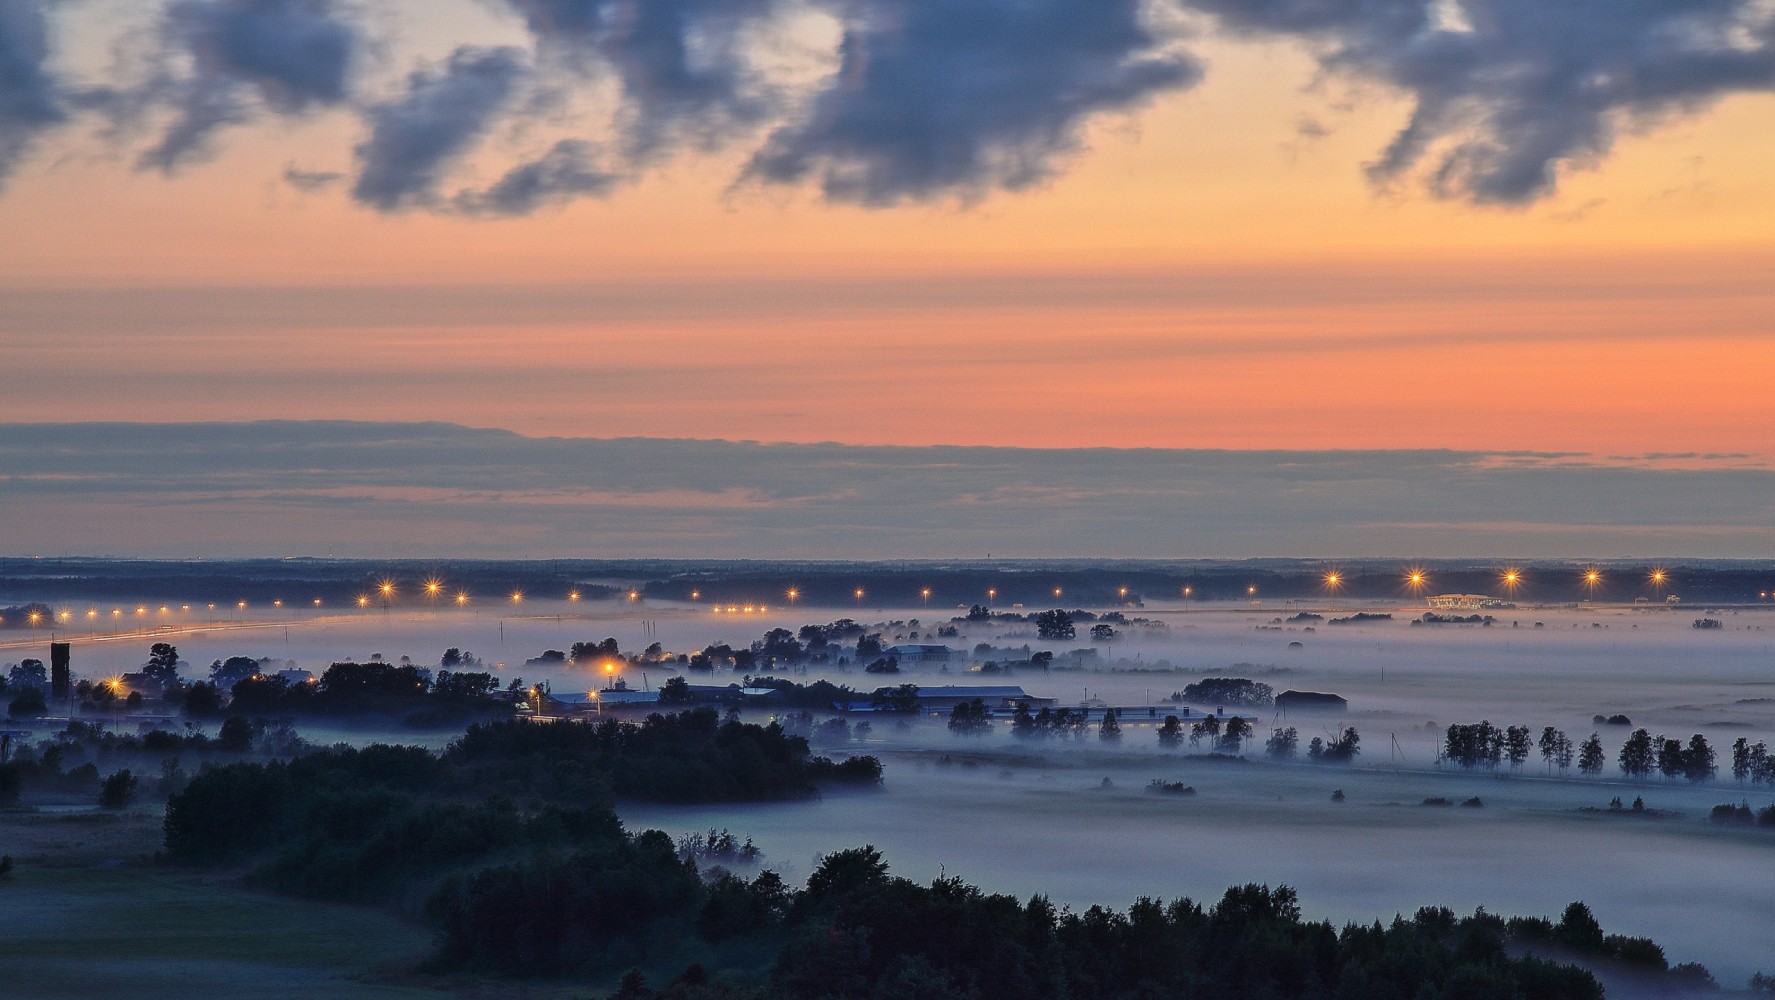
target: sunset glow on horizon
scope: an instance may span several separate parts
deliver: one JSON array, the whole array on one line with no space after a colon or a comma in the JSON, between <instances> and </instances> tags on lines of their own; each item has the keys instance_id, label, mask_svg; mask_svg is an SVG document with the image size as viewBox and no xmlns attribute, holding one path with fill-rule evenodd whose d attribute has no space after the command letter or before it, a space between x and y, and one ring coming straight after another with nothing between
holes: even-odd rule
<instances>
[{"instance_id":1,"label":"sunset glow on horizon","mask_svg":"<svg viewBox=\"0 0 1775 1000\"><path fill-rule=\"evenodd\" d=\"M1754 0L1636 8L1605 33L1588 31L1579 7L1548 8L1546 32L1495 0L1293 7L1238 0L1045 0L975 10L914 0L762 0L722 10L691 2L646 29L606 19L605 0L395 0L372 15L333 0L52 5L17 0L0 113L0 227L30 236L0 245L0 336L8 344L0 422L437 421L549 439L672 439L922 446L1355 451L1458 450L1526 464L1569 455L1602 467L1697 470L1775 468L1765 412L1775 349L1775 192L1766 137L1775 87L1740 65L1775 66L1775 14ZM1411 62L1426 39L1497 73ZM355 485L387 500L444 498L416 487Z\"/></svg>"}]
</instances>

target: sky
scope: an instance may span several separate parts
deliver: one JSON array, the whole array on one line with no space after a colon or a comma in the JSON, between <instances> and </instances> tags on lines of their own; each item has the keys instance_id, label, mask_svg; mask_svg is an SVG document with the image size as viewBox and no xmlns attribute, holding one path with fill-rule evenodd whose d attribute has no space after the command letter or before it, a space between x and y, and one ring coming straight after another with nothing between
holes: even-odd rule
<instances>
[{"instance_id":1,"label":"sky","mask_svg":"<svg viewBox=\"0 0 1775 1000\"><path fill-rule=\"evenodd\" d=\"M0 326L0 422L219 423L271 420L441 422L541 439L740 441L967 447L1326 453L1529 453L1686 474L1775 466L1768 404L1775 354L1775 0L377 0L0 0ZM1616 552L1652 543L1625 529L1564 536ZM142 551L190 540L161 531ZM1661 508L1646 523L1693 520Z\"/></svg>"}]
</instances>

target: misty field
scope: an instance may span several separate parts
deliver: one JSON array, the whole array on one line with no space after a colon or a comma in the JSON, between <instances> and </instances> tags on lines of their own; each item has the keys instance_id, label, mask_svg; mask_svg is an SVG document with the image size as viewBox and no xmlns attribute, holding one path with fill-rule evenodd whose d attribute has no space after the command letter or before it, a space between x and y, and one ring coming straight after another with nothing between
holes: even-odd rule
<instances>
[{"instance_id":1,"label":"misty field","mask_svg":"<svg viewBox=\"0 0 1775 1000\"><path fill-rule=\"evenodd\" d=\"M1214 898L1228 885L1252 881L1295 886L1308 917L1369 922L1430 904L1511 914L1553 914L1582 899L1612 931L1656 938L1673 962L1701 961L1732 987L1775 964L1775 899L1766 892L1775 832L1709 824L1708 810L1725 801L1770 806L1775 789L1733 782L1725 758L1734 739L1775 740L1775 612L1724 613L1722 629L1693 629L1703 609L1564 608L1505 610L1491 626L1410 626L1407 615L1352 625L1295 617L1299 608L1221 607L1130 610L1159 624L1124 627L1112 641L1042 642L1026 624L971 621L940 641L929 634L958 611L846 609L728 616L680 607L645 608L382 612L183 631L167 636L193 665L233 655L272 656L317 671L336 659L409 656L423 666L453 645L478 656L498 677L572 692L603 683L584 669L524 662L548 650L612 636L629 652L658 640L668 650L693 651L722 641L740 649L770 629L853 616L892 640L1055 650L1049 669L978 673L979 655L886 676L828 663L779 674L801 683L823 678L867 692L886 684L1021 685L1030 695L1122 708L1123 738L1015 738L1002 718L984 736L956 737L939 717L852 716L852 727L813 732L815 753L873 753L886 764L884 788L795 803L693 807L629 804L619 810L629 829L661 828L674 837L724 828L752 838L764 854L757 862L796 883L828 852L872 843L904 877L961 876L992 891L1048 895L1060 906L1125 905L1139 896ZM1 889L25 931L0 945L8 968L30 956L34 996L85 996L117 983L254 982L254 996L396 996L429 994L374 977L425 950L424 931L370 911L293 902L131 866L31 868ZM1286 716L1264 707L1242 761L1159 747L1156 730L1174 692L1205 676L1246 676L1275 688L1339 693L1350 702L1346 714ZM1598 731L1611 764L1600 778L1559 773L1533 754L1524 766L1467 772L1436 760L1445 726L1479 722L1559 728L1576 740ZM1629 727L1594 723L1595 715L1628 715L1633 726L1683 739L1702 732L1722 755L1714 781L1625 780L1612 764ZM1361 756L1345 767L1266 760L1262 738L1279 725L1299 728L1301 742L1352 725L1362 732ZM107 673L140 657L143 638L81 642L76 670ZM450 733L332 729L317 723L302 729L314 741L387 739L441 747ZM684 670L628 667L626 682L653 689ZM1193 795L1151 794L1154 779L1194 789ZM738 683L736 671L691 676L693 683ZM63 936L72 923L97 930L98 938ZM1616 798L1649 810L1609 809Z\"/></svg>"}]
</instances>

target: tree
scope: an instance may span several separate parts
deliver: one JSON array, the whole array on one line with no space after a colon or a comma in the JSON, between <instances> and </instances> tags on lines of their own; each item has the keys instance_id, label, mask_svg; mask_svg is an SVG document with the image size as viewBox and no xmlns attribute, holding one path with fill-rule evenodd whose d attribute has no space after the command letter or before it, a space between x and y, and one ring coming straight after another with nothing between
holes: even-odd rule
<instances>
[{"instance_id":1,"label":"tree","mask_svg":"<svg viewBox=\"0 0 1775 1000\"><path fill-rule=\"evenodd\" d=\"M1117 637L1117 633L1113 626L1107 623L1099 623L1092 626L1090 633L1093 641L1110 641Z\"/></svg>"},{"instance_id":2,"label":"tree","mask_svg":"<svg viewBox=\"0 0 1775 1000\"><path fill-rule=\"evenodd\" d=\"M139 781L127 768L116 772L109 776L102 785L98 801L101 808L115 810L124 808L133 801Z\"/></svg>"},{"instance_id":3,"label":"tree","mask_svg":"<svg viewBox=\"0 0 1775 1000\"><path fill-rule=\"evenodd\" d=\"M1513 769L1520 769L1526 761L1531 750L1530 729L1526 726L1509 726L1505 732L1505 748L1508 759Z\"/></svg>"},{"instance_id":4,"label":"tree","mask_svg":"<svg viewBox=\"0 0 1775 1000\"><path fill-rule=\"evenodd\" d=\"M1545 764L1551 769L1559 748L1559 741L1564 735L1552 726L1548 726L1543 728L1538 741L1538 748Z\"/></svg>"},{"instance_id":5,"label":"tree","mask_svg":"<svg viewBox=\"0 0 1775 1000\"><path fill-rule=\"evenodd\" d=\"M1682 772L1689 781L1697 783L1710 780L1714 777L1717 771L1715 752L1703 734L1696 733L1692 736L1682 755Z\"/></svg>"},{"instance_id":6,"label":"tree","mask_svg":"<svg viewBox=\"0 0 1775 1000\"><path fill-rule=\"evenodd\" d=\"M232 691L236 684L245 679L260 675L259 662L251 657L241 656L233 656L224 661L220 660L213 662L210 669L210 681L222 691Z\"/></svg>"},{"instance_id":7,"label":"tree","mask_svg":"<svg viewBox=\"0 0 1775 1000\"><path fill-rule=\"evenodd\" d=\"M1113 742L1118 741L1123 737L1116 712L1113 708L1107 708L1099 727L1099 739L1105 742Z\"/></svg>"},{"instance_id":8,"label":"tree","mask_svg":"<svg viewBox=\"0 0 1775 1000\"><path fill-rule=\"evenodd\" d=\"M42 689L49 687L49 680L43 661L28 657L10 668L7 680L9 688L23 689L30 688Z\"/></svg>"},{"instance_id":9,"label":"tree","mask_svg":"<svg viewBox=\"0 0 1775 1000\"><path fill-rule=\"evenodd\" d=\"M1618 765L1623 774L1630 778L1642 778L1649 777L1655 765L1656 759L1652 738L1648 731L1642 728L1637 730L1626 740L1618 754Z\"/></svg>"},{"instance_id":10,"label":"tree","mask_svg":"<svg viewBox=\"0 0 1775 1000\"><path fill-rule=\"evenodd\" d=\"M215 684L206 682L197 682L184 687L183 710L187 716L201 717L215 715L221 710L222 702L221 693Z\"/></svg>"},{"instance_id":11,"label":"tree","mask_svg":"<svg viewBox=\"0 0 1775 1000\"><path fill-rule=\"evenodd\" d=\"M1175 749L1181 744L1183 737L1183 727L1180 719L1174 715L1166 715L1157 732L1160 745L1166 749Z\"/></svg>"},{"instance_id":12,"label":"tree","mask_svg":"<svg viewBox=\"0 0 1775 1000\"><path fill-rule=\"evenodd\" d=\"M163 642L151 644L149 657L143 666L142 672L150 678L164 685L168 685L177 682L178 651L174 645Z\"/></svg>"},{"instance_id":13,"label":"tree","mask_svg":"<svg viewBox=\"0 0 1775 1000\"><path fill-rule=\"evenodd\" d=\"M8 715L14 718L36 718L47 714L47 705L42 687L26 687L10 701L8 708Z\"/></svg>"},{"instance_id":14,"label":"tree","mask_svg":"<svg viewBox=\"0 0 1775 1000\"><path fill-rule=\"evenodd\" d=\"M1666 779L1680 776L1685 773L1687 761L1682 742L1674 739L1668 739L1660 735L1655 739L1657 768Z\"/></svg>"},{"instance_id":15,"label":"tree","mask_svg":"<svg viewBox=\"0 0 1775 1000\"><path fill-rule=\"evenodd\" d=\"M1581 773L1592 776L1600 776L1606 761L1606 755L1601 743L1599 734L1594 732L1579 746L1578 757L1578 765Z\"/></svg>"},{"instance_id":16,"label":"tree","mask_svg":"<svg viewBox=\"0 0 1775 1000\"><path fill-rule=\"evenodd\" d=\"M877 689L873 696L872 705L888 712L910 714L918 712L920 707L919 688L916 684L904 683L892 688L886 687Z\"/></svg>"},{"instance_id":17,"label":"tree","mask_svg":"<svg viewBox=\"0 0 1775 1000\"><path fill-rule=\"evenodd\" d=\"M463 663L463 655L461 649L457 647L448 647L440 658L440 667L447 669L454 669L460 667Z\"/></svg>"},{"instance_id":18,"label":"tree","mask_svg":"<svg viewBox=\"0 0 1775 1000\"><path fill-rule=\"evenodd\" d=\"M1026 703L1018 702L1014 708L1011 729L1012 735L1027 738L1040 735L1035 717L1031 714Z\"/></svg>"},{"instance_id":19,"label":"tree","mask_svg":"<svg viewBox=\"0 0 1775 1000\"><path fill-rule=\"evenodd\" d=\"M1354 727L1346 727L1329 741L1321 741L1317 736L1309 746L1309 759L1324 763L1347 763L1359 755L1360 735Z\"/></svg>"},{"instance_id":20,"label":"tree","mask_svg":"<svg viewBox=\"0 0 1775 1000\"><path fill-rule=\"evenodd\" d=\"M990 714L982 699L975 698L968 702L957 704L953 708L947 725L952 732L965 735L976 735L988 731L991 727Z\"/></svg>"},{"instance_id":21,"label":"tree","mask_svg":"<svg viewBox=\"0 0 1775 1000\"><path fill-rule=\"evenodd\" d=\"M1298 753L1298 732L1295 727L1275 728L1266 742L1265 752L1270 757L1281 760L1293 759Z\"/></svg>"},{"instance_id":22,"label":"tree","mask_svg":"<svg viewBox=\"0 0 1775 1000\"><path fill-rule=\"evenodd\" d=\"M661 686L659 699L660 705L683 705L691 702L693 695L686 679L681 677L671 677Z\"/></svg>"},{"instance_id":23,"label":"tree","mask_svg":"<svg viewBox=\"0 0 1775 1000\"><path fill-rule=\"evenodd\" d=\"M1222 751L1235 754L1241 751L1244 740L1253 733L1253 725L1248 721L1236 715L1226 719L1223 732L1217 743L1217 748Z\"/></svg>"},{"instance_id":24,"label":"tree","mask_svg":"<svg viewBox=\"0 0 1775 1000\"><path fill-rule=\"evenodd\" d=\"M968 621L978 622L991 620L991 612L989 608L985 606L976 604L971 606L966 617Z\"/></svg>"},{"instance_id":25,"label":"tree","mask_svg":"<svg viewBox=\"0 0 1775 1000\"><path fill-rule=\"evenodd\" d=\"M250 750L253 733L253 726L243 715L230 715L221 725L217 739L217 746L226 751L242 753Z\"/></svg>"},{"instance_id":26,"label":"tree","mask_svg":"<svg viewBox=\"0 0 1775 1000\"><path fill-rule=\"evenodd\" d=\"M1047 640L1068 640L1076 637L1076 627L1070 614L1059 608L1039 613L1036 620L1038 637Z\"/></svg>"}]
</instances>

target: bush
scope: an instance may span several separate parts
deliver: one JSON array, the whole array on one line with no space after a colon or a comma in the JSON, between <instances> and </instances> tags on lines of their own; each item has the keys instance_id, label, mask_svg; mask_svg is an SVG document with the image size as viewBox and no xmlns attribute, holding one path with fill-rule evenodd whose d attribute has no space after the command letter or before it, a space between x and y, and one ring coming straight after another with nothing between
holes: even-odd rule
<instances>
[{"instance_id":1,"label":"bush","mask_svg":"<svg viewBox=\"0 0 1775 1000\"><path fill-rule=\"evenodd\" d=\"M98 802L102 808L115 810L124 808L133 802L139 781L127 768L116 772L106 778L101 789Z\"/></svg>"},{"instance_id":2,"label":"bush","mask_svg":"<svg viewBox=\"0 0 1775 1000\"><path fill-rule=\"evenodd\" d=\"M37 718L47 714L47 702L41 689L30 687L22 690L9 704L8 715L14 718Z\"/></svg>"}]
</instances>

